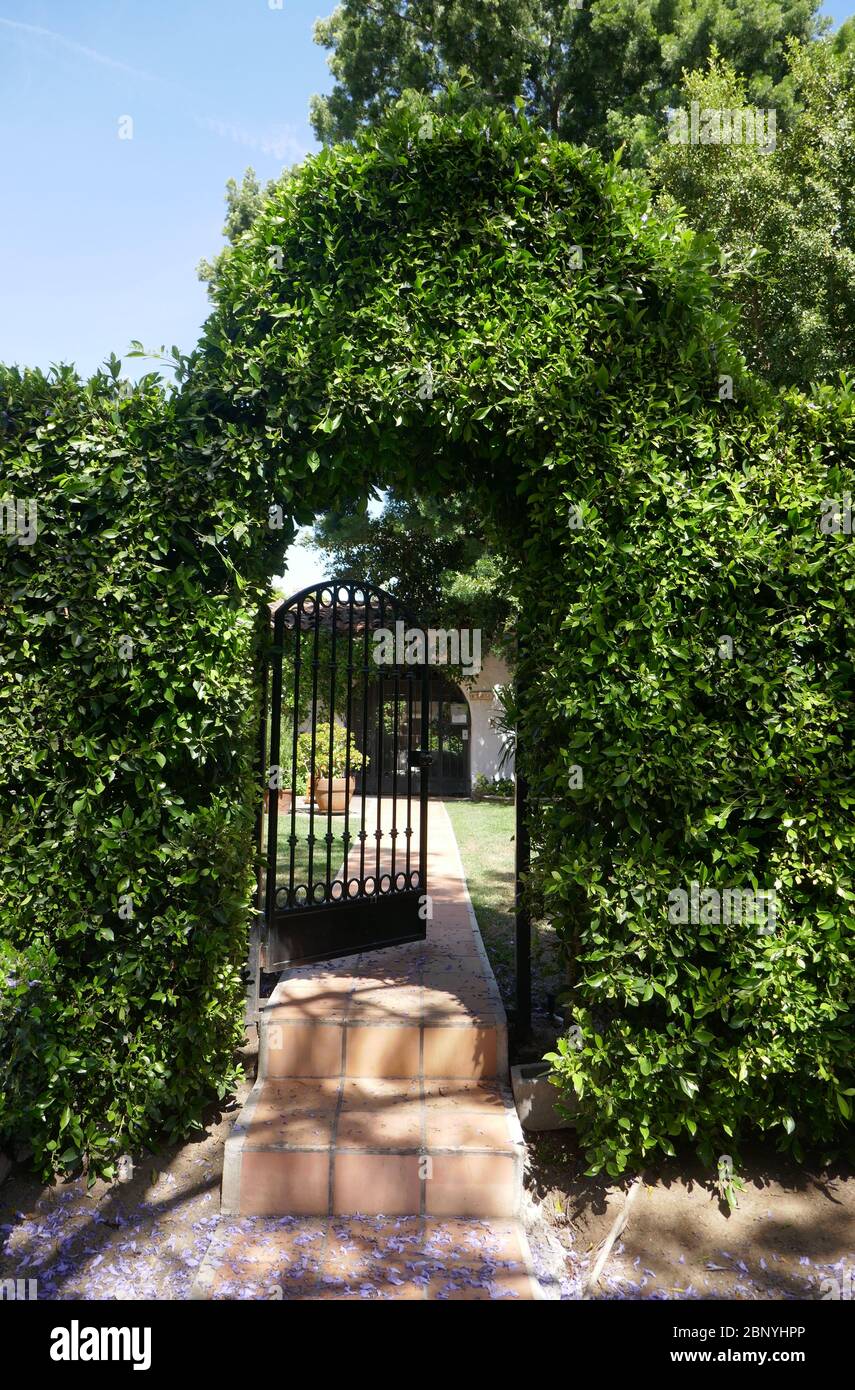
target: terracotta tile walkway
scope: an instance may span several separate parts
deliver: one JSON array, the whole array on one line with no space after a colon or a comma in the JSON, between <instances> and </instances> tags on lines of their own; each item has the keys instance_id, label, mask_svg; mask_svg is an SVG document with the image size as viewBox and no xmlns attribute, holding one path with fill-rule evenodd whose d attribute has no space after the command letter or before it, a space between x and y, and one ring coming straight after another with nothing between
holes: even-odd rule
<instances>
[{"instance_id":1,"label":"terracotta tile walkway","mask_svg":"<svg viewBox=\"0 0 855 1390\"><path fill-rule=\"evenodd\" d=\"M286 972L260 1013L259 1078L227 1144L223 1186L224 1221L197 1280L197 1297L380 1298L537 1298L525 1237L517 1218L522 1191L523 1139L507 1084L507 1032L504 1010L475 922L450 821L441 802L430 803L428 882L433 914L425 941Z\"/></svg>"}]
</instances>

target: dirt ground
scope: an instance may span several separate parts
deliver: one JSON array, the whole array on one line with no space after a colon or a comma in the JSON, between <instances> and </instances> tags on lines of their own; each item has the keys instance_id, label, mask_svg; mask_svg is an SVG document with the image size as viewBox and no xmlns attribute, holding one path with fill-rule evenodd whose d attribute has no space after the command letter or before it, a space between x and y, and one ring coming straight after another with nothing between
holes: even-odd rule
<instances>
[{"instance_id":1,"label":"dirt ground","mask_svg":"<svg viewBox=\"0 0 855 1390\"><path fill-rule=\"evenodd\" d=\"M591 1298L674 1299L811 1300L831 1296L838 1280L842 1297L855 1295L855 1174L845 1168L829 1171L791 1164L772 1151L757 1149L746 1153L737 1209L730 1213L711 1184L709 1173L686 1164L666 1164L646 1175ZM585 1166L571 1132L540 1136L530 1145L528 1183L533 1225L531 1236L538 1272L551 1297L580 1298L601 1246L625 1202L629 1184L617 1185L582 1176Z\"/></svg>"},{"instance_id":2,"label":"dirt ground","mask_svg":"<svg viewBox=\"0 0 855 1390\"><path fill-rule=\"evenodd\" d=\"M251 1085L258 1051L254 1040L241 1055L249 1079L225 1109L209 1116L205 1131L198 1140L136 1157L132 1180L110 1184L98 1181L88 1190L84 1179L44 1187L18 1164L0 1190L0 1279L37 1279L39 1299L132 1300L185 1300L214 1233L221 1227L220 1192L224 1143Z\"/></svg>"},{"instance_id":3,"label":"dirt ground","mask_svg":"<svg viewBox=\"0 0 855 1390\"><path fill-rule=\"evenodd\" d=\"M592 1297L644 1299L815 1299L823 1296L823 1280L839 1279L844 1295L855 1291L855 1180L852 1172L800 1170L771 1153L748 1154L738 1209L729 1215L700 1169L673 1165L648 1174ZM199 1140L138 1158L131 1182L86 1186L85 1179L44 1187L19 1164L0 1188L0 1279L37 1279L40 1300L186 1299L213 1236L223 1239L232 1225L253 1226L250 1217L230 1221L219 1213L223 1145L252 1079L227 1107L212 1116ZM573 1300L582 1297L588 1274L625 1198L627 1184L617 1186L582 1176L585 1165L570 1131L535 1138L529 1148L527 1219L536 1268L548 1297ZM249 1078L255 1070L254 1046L243 1055ZM250 1271L246 1271L246 1297L256 1297Z\"/></svg>"}]
</instances>

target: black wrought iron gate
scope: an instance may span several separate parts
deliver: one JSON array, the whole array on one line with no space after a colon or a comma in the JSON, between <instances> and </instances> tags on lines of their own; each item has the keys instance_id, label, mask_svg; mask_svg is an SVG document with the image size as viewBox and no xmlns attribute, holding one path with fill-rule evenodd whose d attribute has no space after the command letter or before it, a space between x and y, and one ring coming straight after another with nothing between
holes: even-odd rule
<instances>
[{"instance_id":1,"label":"black wrought iron gate","mask_svg":"<svg viewBox=\"0 0 855 1390\"><path fill-rule=\"evenodd\" d=\"M264 968L269 971L422 938L426 936L429 687L421 629L393 596L369 584L332 580L304 589L273 609L273 638L266 686L263 740L268 785L259 899L264 911ZM383 780L390 763L400 775Z\"/></svg>"}]
</instances>

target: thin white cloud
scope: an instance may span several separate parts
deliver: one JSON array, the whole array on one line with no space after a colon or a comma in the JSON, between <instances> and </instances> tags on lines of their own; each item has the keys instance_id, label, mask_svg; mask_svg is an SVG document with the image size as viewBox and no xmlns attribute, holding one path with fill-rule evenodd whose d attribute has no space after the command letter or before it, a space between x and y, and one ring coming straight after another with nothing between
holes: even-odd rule
<instances>
[{"instance_id":1,"label":"thin white cloud","mask_svg":"<svg viewBox=\"0 0 855 1390\"><path fill-rule=\"evenodd\" d=\"M193 119L198 127L250 150L272 157L283 163L302 161L309 152L309 147L300 142L294 127L288 126L259 131L236 122L196 115ZM156 76L118 60L49 29L13 20L0 16L0 33L4 29L28 38L61 48L83 59L146 81L161 82Z\"/></svg>"},{"instance_id":2,"label":"thin white cloud","mask_svg":"<svg viewBox=\"0 0 855 1390\"><path fill-rule=\"evenodd\" d=\"M213 118L196 116L195 121L199 127L248 149L269 155L281 161L299 162L308 154L308 147L301 144L293 127L285 127L260 132L234 122Z\"/></svg>"},{"instance_id":3,"label":"thin white cloud","mask_svg":"<svg viewBox=\"0 0 855 1390\"><path fill-rule=\"evenodd\" d=\"M32 38L46 41L87 60L147 81L158 81L155 76L145 71L136 68L68 38L54 31L41 27L11 20L0 16L0 26Z\"/></svg>"}]
</instances>

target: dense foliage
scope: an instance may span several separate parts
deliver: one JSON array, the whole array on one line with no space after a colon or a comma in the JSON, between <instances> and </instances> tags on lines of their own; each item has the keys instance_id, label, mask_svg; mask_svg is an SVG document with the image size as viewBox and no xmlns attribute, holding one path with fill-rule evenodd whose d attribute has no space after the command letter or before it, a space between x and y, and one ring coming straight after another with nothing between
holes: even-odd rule
<instances>
[{"instance_id":1,"label":"dense foliage","mask_svg":"<svg viewBox=\"0 0 855 1390\"><path fill-rule=\"evenodd\" d=\"M678 5L655 0L447 0L343 0L329 18L316 23L315 40L329 51L334 84L329 95L313 98L312 118L317 137L325 142L352 138L357 129L380 118L388 105L410 88L430 95L454 87L459 108L493 106L511 111L518 95L523 97L527 117L554 136L610 151L624 140L637 155L662 132L667 107L675 105L683 71L700 67L715 46L748 83L750 99L760 105L777 107L785 118L793 98L783 59L786 38L812 39L820 28L815 0L747 0L688 0Z\"/></svg>"},{"instance_id":2,"label":"dense foliage","mask_svg":"<svg viewBox=\"0 0 855 1390\"><path fill-rule=\"evenodd\" d=\"M326 558L323 567L326 573L365 579L394 593L427 625L438 627L464 627L482 632L482 649L500 646L512 623L513 609L501 557L491 552L486 544L481 516L468 505L465 497L399 496L390 491L379 514L373 514L362 498L344 510L332 510L320 517L313 531L313 544Z\"/></svg>"},{"instance_id":3,"label":"dense foliage","mask_svg":"<svg viewBox=\"0 0 855 1390\"><path fill-rule=\"evenodd\" d=\"M855 986L852 856L855 837L852 732L852 536L820 531L829 500L852 486L853 396L847 392L809 403L795 396L762 420L736 414L724 429L685 417L652 436L645 402L625 408L622 427L596 432L596 465L577 470L571 491L586 523L559 543L561 563L543 562L544 545L554 545L562 508L549 479L532 479L533 516L525 585L554 585L561 592L551 619L543 610L529 698L529 748L557 750L532 764L546 899L570 947L575 1027L554 1058L559 1077L581 1096L589 1152L612 1173L691 1136L708 1162L759 1132L788 1143L799 1157L807 1146L830 1146L846 1132L853 1105L852 1011ZM726 917L716 895L773 891L776 911ZM668 916L669 894L696 884L701 909L686 921Z\"/></svg>"},{"instance_id":4,"label":"dense foliage","mask_svg":"<svg viewBox=\"0 0 855 1390\"><path fill-rule=\"evenodd\" d=\"M520 616L519 752L531 783L539 884L571 958L574 1030L556 1058L556 1079L579 1098L581 1128L595 1164L617 1173L691 1137L708 1160L760 1132L792 1145L840 1142L852 1109L853 900L851 535L820 530L827 500L852 492L853 399L847 388L778 400L746 379L726 312L715 307L712 252L611 165L498 114L449 116L412 98L354 146L321 152L275 192L219 268L215 309L180 394L167 399L151 380L126 397L115 380L2 372L2 478L12 496L39 500L38 540L2 539L0 930L12 953L0 1015L6 1074L3 1130L31 1136L40 1163L64 1165L84 1151L101 1164L163 1125L185 1132L210 1096L231 1085L249 885L256 619L266 565L290 535L333 500L343 508L375 486L464 500L503 561ZM747 923L669 922L668 895L695 882L723 889L774 888L782 905L772 934Z\"/></svg>"},{"instance_id":5,"label":"dense foliage","mask_svg":"<svg viewBox=\"0 0 855 1390\"><path fill-rule=\"evenodd\" d=\"M719 290L740 309L738 340L752 369L777 385L808 386L855 370L852 335L855 319L853 227L853 20L843 24L832 41L815 38L824 29L813 3L734 5L698 0L679 7L614 0L557 5L526 0L460 0L438 7L433 0L346 0L329 19L317 22L315 40L329 50L334 89L312 105L316 133L324 141L351 137L406 91L444 92L456 111L487 105L510 110L519 96L530 119L556 136L610 151L625 142L623 163L644 172L667 210L682 206L690 227L710 233L722 251ZM338 570L355 570L402 592L439 623L457 620L496 636L504 626L508 605L501 563L470 518L453 517L445 504L391 494L383 517L369 517L358 504L324 518L315 536ZM668 108L689 108L697 100L700 109L775 108L777 148L671 144L668 140ZM224 235L232 244L249 229L276 182L263 189L251 168L240 183L229 180ZM215 281L226 252L200 267L202 279Z\"/></svg>"},{"instance_id":6,"label":"dense foliage","mask_svg":"<svg viewBox=\"0 0 855 1390\"><path fill-rule=\"evenodd\" d=\"M690 226L711 233L722 252L721 280L724 291L740 308L739 338L752 368L777 385L804 385L855 369L855 48L824 42L790 46L786 56L788 76L799 103L798 118L778 134L774 149L766 152L756 143L722 145L658 142L649 155L649 171L663 207L681 206ZM739 110L750 101L745 83L728 63L715 57L706 68L686 75L679 104L686 110Z\"/></svg>"},{"instance_id":7,"label":"dense foliage","mask_svg":"<svg viewBox=\"0 0 855 1390\"><path fill-rule=\"evenodd\" d=\"M574 1031L556 1062L557 1078L580 1098L580 1123L594 1163L618 1172L691 1137L708 1160L760 1132L791 1146L841 1140L850 1117L852 1088L852 618L853 554L848 536L819 530L824 501L852 490L853 399L847 389L778 400L745 378L726 314L715 311L714 256L703 239L652 213L643 193L614 166L497 116L444 117L410 97L381 130L313 159L275 195L223 266L197 369L229 423L236 458L253 449L280 467L276 486L299 520L331 498L363 497L369 483L467 498L505 561L519 605L523 661L519 704L522 757L533 789L535 846L549 906L573 962ZM695 882L727 889L775 888L781 909L772 934L749 922L670 923L668 895Z\"/></svg>"},{"instance_id":8,"label":"dense foliage","mask_svg":"<svg viewBox=\"0 0 855 1390\"><path fill-rule=\"evenodd\" d=\"M198 1126L203 1107L231 1088L241 1021L255 783L251 769L257 603L265 572L266 507L264 484L234 461L224 475L214 443L192 443L203 427L190 394L171 402L151 377L129 392L113 369L85 385L70 372L0 371L0 493L38 508L32 544L7 525L0 537L0 932L5 953L0 974L0 1135L31 1144L39 1169L66 1168L82 1156L109 1176L115 1157L166 1130L178 1134Z\"/></svg>"}]
</instances>

